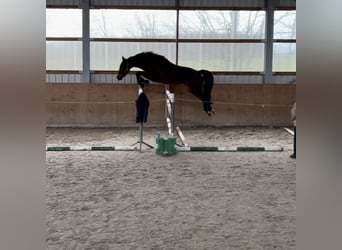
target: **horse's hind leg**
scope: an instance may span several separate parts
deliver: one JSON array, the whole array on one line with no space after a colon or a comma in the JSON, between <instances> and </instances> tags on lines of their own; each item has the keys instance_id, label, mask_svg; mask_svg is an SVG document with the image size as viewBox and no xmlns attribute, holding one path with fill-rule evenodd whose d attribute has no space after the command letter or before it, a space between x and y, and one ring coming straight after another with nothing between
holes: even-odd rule
<instances>
[{"instance_id":1,"label":"horse's hind leg","mask_svg":"<svg viewBox=\"0 0 342 250\"><path fill-rule=\"evenodd\" d=\"M202 100L203 104L203 108L206 113L210 116L215 114L215 111L212 107L213 102L211 100L210 93L209 96L207 96Z\"/></svg>"},{"instance_id":2,"label":"horse's hind leg","mask_svg":"<svg viewBox=\"0 0 342 250\"><path fill-rule=\"evenodd\" d=\"M209 84L204 83L204 86L202 96L203 108L206 113L210 116L213 114L211 113L215 113L212 108L211 105L212 104L211 99L211 93L212 87L210 86L206 86Z\"/></svg>"},{"instance_id":3,"label":"horse's hind leg","mask_svg":"<svg viewBox=\"0 0 342 250\"><path fill-rule=\"evenodd\" d=\"M213 109L211 105L213 103L210 101L203 101L203 109L208 115L209 116L213 115L215 114L215 110Z\"/></svg>"},{"instance_id":4,"label":"horse's hind leg","mask_svg":"<svg viewBox=\"0 0 342 250\"><path fill-rule=\"evenodd\" d=\"M145 84L148 84L149 82L149 80L143 78L142 76L144 72L142 71L138 71L136 74L138 84L143 88Z\"/></svg>"},{"instance_id":5,"label":"horse's hind leg","mask_svg":"<svg viewBox=\"0 0 342 250\"><path fill-rule=\"evenodd\" d=\"M213 87L213 78L210 72L206 71L203 72L207 72L205 80L203 86L203 108L208 115L210 116L215 114L215 110L213 109L211 105L213 104L211 100L211 94Z\"/></svg>"}]
</instances>

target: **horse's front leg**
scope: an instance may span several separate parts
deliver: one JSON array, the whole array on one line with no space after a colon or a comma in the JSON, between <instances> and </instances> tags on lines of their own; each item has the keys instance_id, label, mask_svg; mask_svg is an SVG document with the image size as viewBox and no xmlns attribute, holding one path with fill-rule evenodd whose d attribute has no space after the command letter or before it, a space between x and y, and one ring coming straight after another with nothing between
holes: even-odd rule
<instances>
[{"instance_id":1,"label":"horse's front leg","mask_svg":"<svg viewBox=\"0 0 342 250\"><path fill-rule=\"evenodd\" d=\"M149 80L143 78L142 76L144 76L144 72L142 71L138 71L136 74L138 84L143 88L145 84L148 84L149 82Z\"/></svg>"}]
</instances>

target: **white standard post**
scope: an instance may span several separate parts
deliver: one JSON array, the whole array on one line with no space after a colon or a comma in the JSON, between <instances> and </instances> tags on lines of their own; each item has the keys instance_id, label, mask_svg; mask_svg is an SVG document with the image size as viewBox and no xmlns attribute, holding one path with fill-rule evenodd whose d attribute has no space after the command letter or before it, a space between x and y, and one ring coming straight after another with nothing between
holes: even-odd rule
<instances>
[{"instance_id":1,"label":"white standard post","mask_svg":"<svg viewBox=\"0 0 342 250\"><path fill-rule=\"evenodd\" d=\"M171 105L171 125L172 135L174 135L175 125L175 118L174 120L175 111L174 107L175 101L175 95L174 93L170 93L169 96L170 101Z\"/></svg>"},{"instance_id":2,"label":"white standard post","mask_svg":"<svg viewBox=\"0 0 342 250\"><path fill-rule=\"evenodd\" d=\"M176 94L172 93L167 89L165 92L166 96L166 120L169 132L169 135L173 136L174 134L174 111L175 95Z\"/></svg>"},{"instance_id":3,"label":"white standard post","mask_svg":"<svg viewBox=\"0 0 342 250\"><path fill-rule=\"evenodd\" d=\"M140 134L139 138L140 136L139 143L139 151L141 154L142 150L143 134L143 122L139 122L139 130ZM143 93L143 89L139 86L138 91L138 96Z\"/></svg>"}]
</instances>

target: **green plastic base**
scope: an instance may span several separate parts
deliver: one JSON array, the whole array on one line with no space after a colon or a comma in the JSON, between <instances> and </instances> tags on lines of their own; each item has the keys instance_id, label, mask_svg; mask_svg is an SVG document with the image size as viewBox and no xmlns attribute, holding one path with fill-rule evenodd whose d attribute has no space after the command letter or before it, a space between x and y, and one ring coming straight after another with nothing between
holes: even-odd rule
<instances>
[{"instance_id":1,"label":"green plastic base","mask_svg":"<svg viewBox=\"0 0 342 250\"><path fill-rule=\"evenodd\" d=\"M157 137L156 142L158 146L156 150L156 154L165 156L168 155L173 155L177 153L177 151L175 147L176 141L177 138L173 137L165 139L163 138L158 138Z\"/></svg>"}]
</instances>

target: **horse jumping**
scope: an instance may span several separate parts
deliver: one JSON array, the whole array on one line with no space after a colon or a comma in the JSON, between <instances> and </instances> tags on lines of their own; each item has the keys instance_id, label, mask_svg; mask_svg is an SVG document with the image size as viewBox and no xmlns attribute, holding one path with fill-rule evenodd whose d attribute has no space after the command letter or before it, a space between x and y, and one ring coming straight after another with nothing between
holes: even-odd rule
<instances>
[{"instance_id":1,"label":"horse jumping","mask_svg":"<svg viewBox=\"0 0 342 250\"><path fill-rule=\"evenodd\" d=\"M211 105L211 92L213 87L214 81L212 73L206 70L200 70L198 71L189 67L179 66L172 63L163 56L150 52L143 52L127 58L122 57L122 60L117 77L118 80L122 80L133 66L143 70L136 73L138 84L143 88L145 84L149 84L149 80L155 82L172 85L175 84L183 84L187 85L191 93L202 101L203 105L203 110L210 116L214 114L215 112Z\"/></svg>"}]
</instances>

